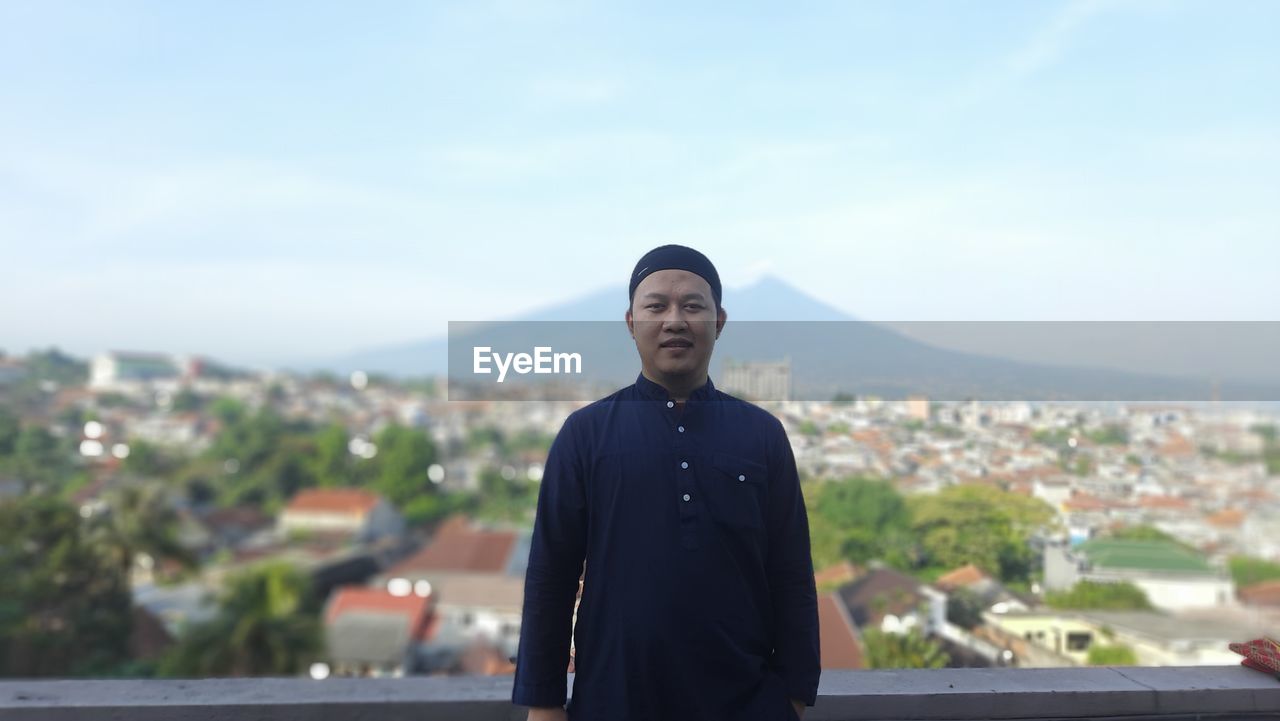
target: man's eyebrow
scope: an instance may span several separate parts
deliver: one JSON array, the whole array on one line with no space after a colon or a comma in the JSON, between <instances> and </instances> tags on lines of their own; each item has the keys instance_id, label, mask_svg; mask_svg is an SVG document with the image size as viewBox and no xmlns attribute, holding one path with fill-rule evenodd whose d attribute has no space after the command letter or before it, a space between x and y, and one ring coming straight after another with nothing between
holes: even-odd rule
<instances>
[{"instance_id":1,"label":"man's eyebrow","mask_svg":"<svg viewBox=\"0 0 1280 721\"><path fill-rule=\"evenodd\" d=\"M682 299L686 301L693 300L705 301L704 295L698 292L693 292L683 295ZM652 291L644 294L643 298L650 298L664 301L669 297L665 294Z\"/></svg>"}]
</instances>

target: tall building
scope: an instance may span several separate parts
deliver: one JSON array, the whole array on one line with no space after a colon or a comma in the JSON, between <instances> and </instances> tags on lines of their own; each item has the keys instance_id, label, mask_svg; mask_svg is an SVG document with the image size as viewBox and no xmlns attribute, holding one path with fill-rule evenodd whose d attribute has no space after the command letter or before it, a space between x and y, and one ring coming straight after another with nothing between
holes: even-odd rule
<instances>
[{"instance_id":1,"label":"tall building","mask_svg":"<svg viewBox=\"0 0 1280 721\"><path fill-rule=\"evenodd\" d=\"M791 399L791 374L790 359L788 355L781 361L770 362L752 361L736 361L727 357L722 366L722 380L720 384L726 392L750 400L775 401L786 401Z\"/></svg>"}]
</instances>

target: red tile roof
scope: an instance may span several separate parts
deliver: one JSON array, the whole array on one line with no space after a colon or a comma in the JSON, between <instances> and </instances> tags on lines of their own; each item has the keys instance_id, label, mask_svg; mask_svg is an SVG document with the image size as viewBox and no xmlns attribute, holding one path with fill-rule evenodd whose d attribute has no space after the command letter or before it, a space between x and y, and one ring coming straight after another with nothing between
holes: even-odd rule
<instances>
[{"instance_id":1,"label":"red tile roof","mask_svg":"<svg viewBox=\"0 0 1280 721\"><path fill-rule=\"evenodd\" d=\"M460 528L455 524L448 524L447 532L437 534L427 546L411 557L397 564L388 571L388 575L406 575L416 572L445 571L490 572L504 572L517 541L517 535L514 531L483 530Z\"/></svg>"},{"instance_id":2,"label":"red tile roof","mask_svg":"<svg viewBox=\"0 0 1280 721\"><path fill-rule=\"evenodd\" d=\"M1280 580L1269 580L1238 588L1237 595L1241 601L1250 605L1273 606L1280 607Z\"/></svg>"},{"instance_id":3,"label":"red tile roof","mask_svg":"<svg viewBox=\"0 0 1280 721\"><path fill-rule=\"evenodd\" d=\"M820 630L820 653L822 669L857 669L866 668L857 631L841 606L841 602L835 593L822 593L818 599L818 610Z\"/></svg>"},{"instance_id":4,"label":"red tile roof","mask_svg":"<svg viewBox=\"0 0 1280 721\"><path fill-rule=\"evenodd\" d=\"M815 582L818 587L831 583L843 584L855 580L864 572L847 560L830 565L820 570L815 573Z\"/></svg>"},{"instance_id":5,"label":"red tile roof","mask_svg":"<svg viewBox=\"0 0 1280 721\"><path fill-rule=\"evenodd\" d=\"M345 488L329 488L327 489L309 489L299 492L287 505L286 510L294 512L317 512L363 514L373 509L381 499L378 495L361 489Z\"/></svg>"},{"instance_id":6,"label":"red tile roof","mask_svg":"<svg viewBox=\"0 0 1280 721\"><path fill-rule=\"evenodd\" d=\"M331 624L344 614L349 612L380 613L403 616L408 620L413 638L417 640L426 640L434 631L434 618L435 614L431 613L432 599L431 595L424 597L413 594L405 596L395 596L381 588L350 586L341 588L334 592L326 608L325 619L326 624Z\"/></svg>"},{"instance_id":7,"label":"red tile roof","mask_svg":"<svg viewBox=\"0 0 1280 721\"><path fill-rule=\"evenodd\" d=\"M966 587L989 578L987 574L973 564L968 564L941 576L934 582L937 587L944 590L951 590L962 587Z\"/></svg>"},{"instance_id":8,"label":"red tile roof","mask_svg":"<svg viewBox=\"0 0 1280 721\"><path fill-rule=\"evenodd\" d=\"M1212 525L1224 528L1240 527L1244 521L1245 515L1244 511L1237 509L1225 509L1207 516L1206 521Z\"/></svg>"}]
</instances>

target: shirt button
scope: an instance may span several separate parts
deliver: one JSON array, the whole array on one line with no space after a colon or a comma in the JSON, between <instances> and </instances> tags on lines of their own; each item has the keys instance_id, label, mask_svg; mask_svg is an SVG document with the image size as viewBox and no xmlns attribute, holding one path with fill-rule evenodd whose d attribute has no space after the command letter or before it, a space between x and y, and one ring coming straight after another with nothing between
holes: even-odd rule
<instances>
[{"instance_id":1,"label":"shirt button","mask_svg":"<svg viewBox=\"0 0 1280 721\"><path fill-rule=\"evenodd\" d=\"M683 469L687 469L689 465L687 461L682 461L681 464L681 468Z\"/></svg>"},{"instance_id":2,"label":"shirt button","mask_svg":"<svg viewBox=\"0 0 1280 721\"><path fill-rule=\"evenodd\" d=\"M745 475L739 475L738 478L739 481L745 481L746 477Z\"/></svg>"},{"instance_id":3,"label":"shirt button","mask_svg":"<svg viewBox=\"0 0 1280 721\"><path fill-rule=\"evenodd\" d=\"M670 400L666 402L666 404L668 408L673 408L674 406L674 402Z\"/></svg>"},{"instance_id":4,"label":"shirt button","mask_svg":"<svg viewBox=\"0 0 1280 721\"><path fill-rule=\"evenodd\" d=\"M688 501L690 500L690 495L686 493L682 496L683 500L687 502Z\"/></svg>"},{"instance_id":5,"label":"shirt button","mask_svg":"<svg viewBox=\"0 0 1280 721\"><path fill-rule=\"evenodd\" d=\"M678 432L682 433L686 431L685 430L684 426L680 425L682 426L678 426Z\"/></svg>"}]
</instances>

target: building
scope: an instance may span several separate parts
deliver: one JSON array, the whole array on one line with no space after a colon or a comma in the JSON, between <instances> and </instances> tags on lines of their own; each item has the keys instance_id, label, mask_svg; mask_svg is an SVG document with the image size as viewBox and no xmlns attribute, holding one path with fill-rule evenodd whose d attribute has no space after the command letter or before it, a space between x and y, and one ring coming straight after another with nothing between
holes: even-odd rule
<instances>
[{"instance_id":1,"label":"building","mask_svg":"<svg viewBox=\"0 0 1280 721\"><path fill-rule=\"evenodd\" d=\"M787 401L791 399L791 369L789 357L776 362L738 361L726 358L722 366L722 386L725 391L748 400L773 401Z\"/></svg>"},{"instance_id":2,"label":"building","mask_svg":"<svg viewBox=\"0 0 1280 721\"><path fill-rule=\"evenodd\" d=\"M477 641L490 643L509 656L514 656L518 645L524 590L524 574L528 559L529 541L527 531L475 527L464 516L456 515L442 523L429 545L380 574L378 581L385 585L427 582L437 598L436 611L440 617L440 626L433 641L433 650L446 648L460 654Z\"/></svg>"},{"instance_id":3,"label":"building","mask_svg":"<svg viewBox=\"0 0 1280 721\"><path fill-rule=\"evenodd\" d=\"M1241 658L1228 649L1228 643L1255 638L1266 633L1266 629L1232 611L1215 610L1174 614L1146 611L1036 611L987 616L988 624L1012 638L1020 638L1062 659L1065 664L1087 665L1090 648L1097 646L1123 646L1133 650L1138 666L1197 666L1238 664ZM1028 663L1020 657L1020 665L1059 665L1051 663Z\"/></svg>"},{"instance_id":4,"label":"building","mask_svg":"<svg viewBox=\"0 0 1280 721\"><path fill-rule=\"evenodd\" d=\"M422 647L430 640L436 625L432 608L434 600L430 592L420 588L394 594L387 589L352 586L338 589L331 595L324 612L325 639L332 674L344 676L399 676L430 668L422 657Z\"/></svg>"},{"instance_id":5,"label":"building","mask_svg":"<svg viewBox=\"0 0 1280 721\"><path fill-rule=\"evenodd\" d=\"M1044 551L1045 588L1049 590L1065 590L1084 580L1099 582L1128 582L1142 589L1156 608L1172 611L1200 608L1230 606L1235 604L1234 583L1226 573L1212 568L1197 553L1175 543L1163 541L1134 541L1099 538L1083 542L1071 550L1060 544L1046 544Z\"/></svg>"},{"instance_id":6,"label":"building","mask_svg":"<svg viewBox=\"0 0 1280 721\"><path fill-rule=\"evenodd\" d=\"M381 496L361 489L343 488L302 490L291 499L277 521L277 529L283 535L315 533L324 534L350 534L354 540L370 542L402 535L405 524L398 512Z\"/></svg>"}]
</instances>

